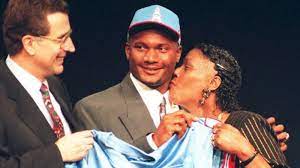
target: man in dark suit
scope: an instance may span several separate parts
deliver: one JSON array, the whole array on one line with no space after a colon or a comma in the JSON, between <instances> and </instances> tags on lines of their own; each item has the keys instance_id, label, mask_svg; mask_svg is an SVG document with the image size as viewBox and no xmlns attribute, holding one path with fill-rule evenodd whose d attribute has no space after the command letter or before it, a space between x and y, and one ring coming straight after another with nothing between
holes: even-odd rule
<instances>
[{"instance_id":1,"label":"man in dark suit","mask_svg":"<svg viewBox=\"0 0 300 168\"><path fill-rule=\"evenodd\" d=\"M112 132L119 138L129 143L134 145L147 152L151 152L169 139L175 133L181 136L196 118L185 112L169 102L168 93L168 87L175 69L176 64L179 60L181 55L181 50L180 40L181 36L180 31L179 20L176 14L169 10L159 5L154 5L137 10L128 29L128 40L125 47L126 56L129 63L129 72L122 82L108 89L82 99L75 106L74 111L84 128L91 129L95 128L103 131Z\"/></svg>"},{"instance_id":2,"label":"man in dark suit","mask_svg":"<svg viewBox=\"0 0 300 168\"><path fill-rule=\"evenodd\" d=\"M93 141L91 130L73 133L78 125L71 113L71 104L67 92L58 79L52 75L63 73L63 62L67 52L74 52L75 48L70 37L71 30L69 22L67 5L65 1L61 0L10 0L5 11L3 28L4 40L9 55L6 59L0 61L0 168L55 168L64 167L64 162L70 162L82 159L92 147Z\"/></svg>"}]
</instances>

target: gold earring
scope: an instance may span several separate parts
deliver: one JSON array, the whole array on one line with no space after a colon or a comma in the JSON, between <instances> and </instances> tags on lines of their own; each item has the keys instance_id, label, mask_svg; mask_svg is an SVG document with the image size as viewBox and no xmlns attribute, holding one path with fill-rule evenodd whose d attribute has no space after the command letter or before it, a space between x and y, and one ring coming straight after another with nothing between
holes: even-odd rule
<instances>
[{"instance_id":1,"label":"gold earring","mask_svg":"<svg viewBox=\"0 0 300 168\"><path fill-rule=\"evenodd\" d=\"M199 101L201 106L202 105L204 104L206 100L209 96L211 92L209 89L204 89L202 92L202 99Z\"/></svg>"}]
</instances>

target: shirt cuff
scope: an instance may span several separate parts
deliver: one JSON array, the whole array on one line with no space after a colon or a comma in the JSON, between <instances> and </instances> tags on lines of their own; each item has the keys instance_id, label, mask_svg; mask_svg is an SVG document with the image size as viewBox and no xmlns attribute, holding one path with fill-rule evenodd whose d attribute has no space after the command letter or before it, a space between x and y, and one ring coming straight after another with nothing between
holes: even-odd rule
<instances>
[{"instance_id":1,"label":"shirt cuff","mask_svg":"<svg viewBox=\"0 0 300 168\"><path fill-rule=\"evenodd\" d=\"M147 135L146 138L148 143L150 147L154 150L158 149L158 148L153 140L152 135L154 134L152 133L151 133Z\"/></svg>"}]
</instances>

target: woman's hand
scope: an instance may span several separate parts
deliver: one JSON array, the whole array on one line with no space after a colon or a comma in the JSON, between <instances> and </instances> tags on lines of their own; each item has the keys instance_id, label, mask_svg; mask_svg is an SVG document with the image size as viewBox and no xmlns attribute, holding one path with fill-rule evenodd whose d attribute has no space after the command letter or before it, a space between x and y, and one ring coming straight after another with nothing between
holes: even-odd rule
<instances>
[{"instance_id":1,"label":"woman's hand","mask_svg":"<svg viewBox=\"0 0 300 168\"><path fill-rule=\"evenodd\" d=\"M213 127L213 132L212 141L213 145L223 151L228 152L228 153L237 155L238 158L243 161L244 160L248 159L255 151L254 147L253 147L247 139L241 134L239 130L229 124L219 123Z\"/></svg>"},{"instance_id":2,"label":"woman's hand","mask_svg":"<svg viewBox=\"0 0 300 168\"><path fill-rule=\"evenodd\" d=\"M227 152L231 154L235 154L239 159L242 162L252 158L252 160L244 167L247 168L258 168L256 167L265 168L270 168L270 166L263 157L259 154L255 155L255 149L249 141L243 136L239 130L229 124L219 123L213 127L213 132L212 141L213 145L223 151Z\"/></svg>"},{"instance_id":3,"label":"woman's hand","mask_svg":"<svg viewBox=\"0 0 300 168\"><path fill-rule=\"evenodd\" d=\"M198 118L191 114L183 110L180 110L178 111L170 114L166 114L161 121L157 129L152 135L153 140L157 147L159 147L167 141L175 134L177 134L180 139L184 134L187 128L187 127L191 127L192 123L193 122L198 120Z\"/></svg>"}]
</instances>

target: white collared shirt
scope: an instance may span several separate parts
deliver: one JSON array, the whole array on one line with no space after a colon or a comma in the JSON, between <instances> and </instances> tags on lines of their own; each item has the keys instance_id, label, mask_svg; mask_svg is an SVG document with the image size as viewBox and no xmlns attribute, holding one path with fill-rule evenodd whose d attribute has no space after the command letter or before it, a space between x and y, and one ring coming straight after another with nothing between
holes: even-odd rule
<instances>
[{"instance_id":1,"label":"white collared shirt","mask_svg":"<svg viewBox=\"0 0 300 168\"><path fill-rule=\"evenodd\" d=\"M155 126L158 127L160 123L160 114L159 116L160 105L163 99L163 97L165 97L166 103L166 113L168 114L179 110L178 106L176 105L171 105L169 99L169 91L163 94L161 94L158 90L150 88L141 82L139 81L130 73L130 77L135 87L142 98L148 110L153 121Z\"/></svg>"},{"instance_id":2,"label":"white collared shirt","mask_svg":"<svg viewBox=\"0 0 300 168\"><path fill-rule=\"evenodd\" d=\"M163 97L165 97L166 103L166 114L168 114L179 110L179 107L176 105L171 105L170 101L169 100L169 91L165 92L167 93L162 94L157 90L149 87L138 80L130 73L130 77L135 87L140 95L148 110L153 121L155 126L158 127L160 123L160 114L159 116L160 105L163 99ZM152 138L152 134L148 134L147 139L148 143L153 150L157 149L157 147L154 142Z\"/></svg>"},{"instance_id":3,"label":"white collared shirt","mask_svg":"<svg viewBox=\"0 0 300 168\"><path fill-rule=\"evenodd\" d=\"M8 56L6 60L6 63L9 69L21 84L29 94L36 104L44 116L51 127L52 129L53 127L53 122L49 113L44 103L42 95L40 91L40 90L42 83L41 81L24 69L15 62ZM64 130L66 135L71 134L71 130L68 123L63 115L59 104L56 100L55 98L49 90L50 98L56 112L60 118L63 124ZM43 82L49 89L48 83L46 80Z\"/></svg>"}]
</instances>

